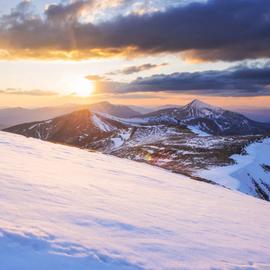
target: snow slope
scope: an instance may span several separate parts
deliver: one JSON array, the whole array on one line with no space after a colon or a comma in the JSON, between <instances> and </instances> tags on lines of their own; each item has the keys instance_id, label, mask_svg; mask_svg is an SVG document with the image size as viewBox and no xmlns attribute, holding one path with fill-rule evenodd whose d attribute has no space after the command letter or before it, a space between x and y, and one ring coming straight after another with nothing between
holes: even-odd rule
<instances>
[{"instance_id":1,"label":"snow slope","mask_svg":"<svg viewBox=\"0 0 270 270\"><path fill-rule=\"evenodd\" d=\"M108 124L103 121L95 114L93 114L92 117L91 116L93 122L96 127L102 131L107 132L109 132L115 130L116 128L111 125Z\"/></svg>"},{"instance_id":2,"label":"snow slope","mask_svg":"<svg viewBox=\"0 0 270 270\"><path fill-rule=\"evenodd\" d=\"M108 269L112 270L133 269L242 269L270 269L270 215L270 203L219 187L191 180L186 177L170 173L164 170L131 161L46 142L21 136L0 132L0 252L1 270L77 270Z\"/></svg>"},{"instance_id":3,"label":"snow slope","mask_svg":"<svg viewBox=\"0 0 270 270\"><path fill-rule=\"evenodd\" d=\"M261 142L257 142L253 143L246 147L245 152L246 150L246 155L234 155L231 157L236 163L233 165L221 167L214 167L209 170L204 170L196 174L201 177L206 178L231 189L237 190L242 192L248 194L258 197L266 197L263 199L270 199L270 138L266 138Z\"/></svg>"}]
</instances>

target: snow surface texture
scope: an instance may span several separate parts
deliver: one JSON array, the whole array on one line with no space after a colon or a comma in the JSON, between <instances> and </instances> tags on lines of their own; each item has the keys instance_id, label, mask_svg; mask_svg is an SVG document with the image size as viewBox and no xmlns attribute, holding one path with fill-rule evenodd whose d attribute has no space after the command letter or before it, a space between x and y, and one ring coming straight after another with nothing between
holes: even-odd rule
<instances>
[{"instance_id":1,"label":"snow surface texture","mask_svg":"<svg viewBox=\"0 0 270 270\"><path fill-rule=\"evenodd\" d=\"M201 130L199 126L195 125L194 126L190 125L188 126L187 126L193 133L199 136L204 136L202 137L206 136L210 136L210 134L205 132Z\"/></svg>"},{"instance_id":2,"label":"snow surface texture","mask_svg":"<svg viewBox=\"0 0 270 270\"><path fill-rule=\"evenodd\" d=\"M250 195L257 196L256 190L256 186L254 184L254 180L261 187L264 193L270 197L270 189L269 191L270 183L270 137L260 142L253 143L246 147L245 151L246 151L245 155L234 155L231 157L236 163L233 165L221 167L215 167L208 170L201 171L197 175L201 177L204 177L217 183L232 189L240 191Z\"/></svg>"},{"instance_id":3,"label":"snow surface texture","mask_svg":"<svg viewBox=\"0 0 270 270\"><path fill-rule=\"evenodd\" d=\"M270 215L270 203L216 186L203 183L147 165L113 157L6 133L0 132L0 205L0 250L1 270L78 270L101 269L119 270L126 269L197 269L270 269Z\"/></svg>"}]
</instances>

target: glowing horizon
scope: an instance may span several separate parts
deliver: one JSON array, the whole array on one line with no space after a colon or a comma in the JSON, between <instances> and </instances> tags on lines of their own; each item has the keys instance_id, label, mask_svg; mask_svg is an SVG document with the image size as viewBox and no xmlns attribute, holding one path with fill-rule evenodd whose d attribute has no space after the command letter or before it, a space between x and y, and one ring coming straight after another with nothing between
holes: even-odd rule
<instances>
[{"instance_id":1,"label":"glowing horizon","mask_svg":"<svg viewBox=\"0 0 270 270\"><path fill-rule=\"evenodd\" d=\"M149 106L157 106L171 103L180 105L197 97L211 103L227 107L243 107L262 108L269 107L270 102L270 55L263 29L268 27L268 21L263 20L269 9L264 0L252 1L243 5L236 5L234 1L228 0L225 5L223 0L197 0L165 1L153 0L150 5L142 0L134 0L131 5L128 1L88 0L59 1L53 4L46 0L27 1L19 0L12 0L3 4L0 16L0 107L24 106L28 107L56 105L70 103L91 103L106 100L113 103ZM231 29L242 29L243 25L248 29L244 37L235 34ZM231 34L220 36L220 27L225 25ZM192 14L201 14L201 22L193 21ZM244 10L242 21L235 21L236 15ZM255 40L252 29L259 29ZM255 11L257 19L255 23L251 19ZM197 35L197 29L208 35ZM215 10L222 10L217 18ZM209 19L214 27L209 27ZM257 10L258 6L265 7ZM260 17L264 23L260 23ZM250 29L247 25L253 25Z\"/></svg>"}]
</instances>

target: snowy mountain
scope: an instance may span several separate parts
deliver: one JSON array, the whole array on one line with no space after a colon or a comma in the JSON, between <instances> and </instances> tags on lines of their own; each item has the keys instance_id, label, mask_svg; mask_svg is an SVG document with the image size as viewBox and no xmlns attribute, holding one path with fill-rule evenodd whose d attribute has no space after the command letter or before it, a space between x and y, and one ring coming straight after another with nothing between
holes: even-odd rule
<instances>
[{"instance_id":1,"label":"snowy mountain","mask_svg":"<svg viewBox=\"0 0 270 270\"><path fill-rule=\"evenodd\" d=\"M1 270L46 270L50 269L63 270L85 270L89 269L112 270L162 270L185 269L207 270L214 269L270 269L270 253L269 249L270 237L269 216L270 204L266 202L221 187L193 181L188 177L170 173L154 167L97 153L92 153L71 147L49 143L0 131L0 204L0 248Z\"/></svg>"},{"instance_id":2,"label":"snowy mountain","mask_svg":"<svg viewBox=\"0 0 270 270\"><path fill-rule=\"evenodd\" d=\"M111 115L91 112L85 109L85 110L78 111L59 117L45 121L29 123L19 125L5 129L5 131L49 141L62 143L104 152L110 152L120 148L125 144L132 145L132 146L145 144L149 142L159 141L169 137L178 135L181 136L184 134L195 135L188 129L179 125L173 127L169 127L166 125L158 125L138 124L137 119L133 122L128 119L121 119Z\"/></svg>"},{"instance_id":3,"label":"snowy mountain","mask_svg":"<svg viewBox=\"0 0 270 270\"><path fill-rule=\"evenodd\" d=\"M116 131L126 127L125 125L120 122L115 121L101 116L91 112L86 109L84 110L76 111L72 113L45 121L29 123L23 124L6 129L7 131L24 135L29 137L33 137L54 142L56 142L73 145L85 146L95 140L96 141L103 139L109 136Z\"/></svg>"},{"instance_id":4,"label":"snowy mountain","mask_svg":"<svg viewBox=\"0 0 270 270\"><path fill-rule=\"evenodd\" d=\"M194 127L203 132L214 135L245 135L266 134L270 134L270 125L265 123L257 122L249 119L243 115L233 112L217 107L207 104L198 100L193 100L192 102L181 108L171 108L153 112L143 116L147 119L152 123L158 123L163 122L174 123L178 122L180 124L189 126Z\"/></svg>"}]
</instances>

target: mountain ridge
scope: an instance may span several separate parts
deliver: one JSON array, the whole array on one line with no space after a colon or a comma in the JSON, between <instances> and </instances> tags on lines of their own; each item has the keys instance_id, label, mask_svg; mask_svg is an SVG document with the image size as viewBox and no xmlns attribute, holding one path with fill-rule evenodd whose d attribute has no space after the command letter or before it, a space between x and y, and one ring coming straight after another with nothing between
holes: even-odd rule
<instances>
[{"instance_id":1,"label":"mountain ridge","mask_svg":"<svg viewBox=\"0 0 270 270\"><path fill-rule=\"evenodd\" d=\"M197 99L196 99L181 108L172 108L160 110L152 113L143 115L144 118L148 118L152 122L168 121L175 122L186 125L194 126L198 127L201 131L209 133L213 135L245 135L266 134L270 134L270 125L266 123L257 122L248 118L241 114L220 108L203 102Z\"/></svg>"}]
</instances>

